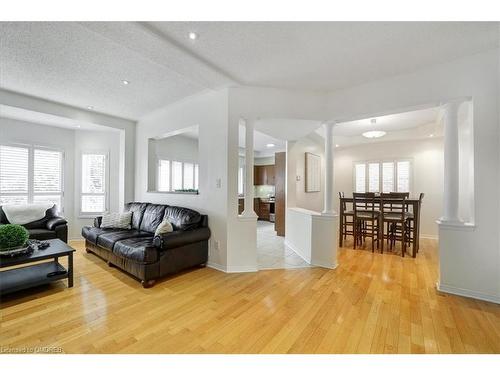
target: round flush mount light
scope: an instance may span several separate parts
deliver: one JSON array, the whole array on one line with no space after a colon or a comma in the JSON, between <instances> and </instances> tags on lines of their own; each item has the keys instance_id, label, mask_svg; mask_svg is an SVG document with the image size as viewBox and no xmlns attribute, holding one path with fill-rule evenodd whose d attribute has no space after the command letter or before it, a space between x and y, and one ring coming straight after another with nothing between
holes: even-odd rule
<instances>
[{"instance_id":1,"label":"round flush mount light","mask_svg":"<svg viewBox=\"0 0 500 375\"><path fill-rule=\"evenodd\" d=\"M429 137L432 137L430 138L434 137L434 134L430 134Z\"/></svg>"},{"instance_id":2,"label":"round flush mount light","mask_svg":"<svg viewBox=\"0 0 500 375\"><path fill-rule=\"evenodd\" d=\"M339 144L335 144L335 147L338 148L339 146Z\"/></svg>"},{"instance_id":3,"label":"round flush mount light","mask_svg":"<svg viewBox=\"0 0 500 375\"><path fill-rule=\"evenodd\" d=\"M87 106L88 111L89 110L93 110L95 108L92 106Z\"/></svg>"},{"instance_id":4,"label":"round flush mount light","mask_svg":"<svg viewBox=\"0 0 500 375\"><path fill-rule=\"evenodd\" d=\"M188 38L191 40L196 40L198 38L198 34L195 32L189 32L188 34Z\"/></svg>"},{"instance_id":5,"label":"round flush mount light","mask_svg":"<svg viewBox=\"0 0 500 375\"><path fill-rule=\"evenodd\" d=\"M130 81L126 80L122 80L122 84L125 85L129 85L130 83Z\"/></svg>"},{"instance_id":6,"label":"round flush mount light","mask_svg":"<svg viewBox=\"0 0 500 375\"><path fill-rule=\"evenodd\" d=\"M374 130L376 131L370 131L362 133L362 137L363 136L367 138L379 138L385 135L387 133L384 131L378 131Z\"/></svg>"},{"instance_id":7,"label":"round flush mount light","mask_svg":"<svg viewBox=\"0 0 500 375\"><path fill-rule=\"evenodd\" d=\"M271 143L270 143L266 144L266 146L267 148L271 148L275 147L275 144Z\"/></svg>"}]
</instances>

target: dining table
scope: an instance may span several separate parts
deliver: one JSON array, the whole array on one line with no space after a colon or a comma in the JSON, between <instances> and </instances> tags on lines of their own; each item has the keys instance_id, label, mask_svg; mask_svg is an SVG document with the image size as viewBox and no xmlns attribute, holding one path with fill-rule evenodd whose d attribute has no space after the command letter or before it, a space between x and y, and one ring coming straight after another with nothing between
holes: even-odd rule
<instances>
[{"instance_id":1,"label":"dining table","mask_svg":"<svg viewBox=\"0 0 500 375\"><path fill-rule=\"evenodd\" d=\"M421 205L422 202L419 197L411 196L405 199L405 203L407 208L411 208L411 212L413 213L414 231L413 241L412 246L412 256L415 258L419 248L420 221ZM341 223L340 227L339 240L339 247L343 247L343 239L344 235L343 230L343 225L342 225L345 213L344 208L348 203L353 204L353 197L340 197L339 223ZM382 198L376 197L376 200Z\"/></svg>"}]
</instances>

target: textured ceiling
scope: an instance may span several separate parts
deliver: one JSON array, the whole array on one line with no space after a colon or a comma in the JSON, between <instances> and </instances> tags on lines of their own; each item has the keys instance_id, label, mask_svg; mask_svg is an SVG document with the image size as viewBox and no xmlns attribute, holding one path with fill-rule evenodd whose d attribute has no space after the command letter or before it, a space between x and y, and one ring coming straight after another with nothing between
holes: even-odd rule
<instances>
[{"instance_id":1,"label":"textured ceiling","mask_svg":"<svg viewBox=\"0 0 500 375\"><path fill-rule=\"evenodd\" d=\"M423 23L323 22L162 22L156 23L110 22L76 23L71 22L1 22L0 27L0 87L10 90L84 108L92 105L95 111L135 120L156 109L204 90L240 84L300 89L331 90L416 70L425 66L450 60L496 47L497 39L497 23L451 22ZM196 31L200 37L194 41L186 37L189 31ZM130 85L122 85L121 80L130 80Z\"/></svg>"}]
</instances>

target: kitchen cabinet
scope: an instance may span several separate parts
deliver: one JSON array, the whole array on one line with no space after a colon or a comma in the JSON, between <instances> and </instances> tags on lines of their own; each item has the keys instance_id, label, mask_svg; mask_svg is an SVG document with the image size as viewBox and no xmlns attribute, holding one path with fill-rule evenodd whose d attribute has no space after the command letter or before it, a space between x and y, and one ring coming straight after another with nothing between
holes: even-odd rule
<instances>
[{"instance_id":1,"label":"kitchen cabinet","mask_svg":"<svg viewBox=\"0 0 500 375\"><path fill-rule=\"evenodd\" d=\"M254 185L274 185L275 181L275 178L274 165L260 165L258 166L254 166Z\"/></svg>"}]
</instances>

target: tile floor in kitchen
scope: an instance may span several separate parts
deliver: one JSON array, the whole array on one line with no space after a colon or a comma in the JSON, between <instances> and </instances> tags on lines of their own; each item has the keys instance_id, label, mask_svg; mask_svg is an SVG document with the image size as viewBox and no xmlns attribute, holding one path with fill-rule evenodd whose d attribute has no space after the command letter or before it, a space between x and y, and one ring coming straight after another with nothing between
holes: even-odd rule
<instances>
[{"instance_id":1,"label":"tile floor in kitchen","mask_svg":"<svg viewBox=\"0 0 500 375\"><path fill-rule=\"evenodd\" d=\"M259 270L260 269L300 268L309 267L311 266L284 244L284 237L277 236L274 230L274 223L259 220L257 223L257 261Z\"/></svg>"}]
</instances>

